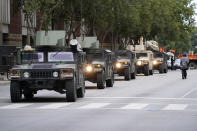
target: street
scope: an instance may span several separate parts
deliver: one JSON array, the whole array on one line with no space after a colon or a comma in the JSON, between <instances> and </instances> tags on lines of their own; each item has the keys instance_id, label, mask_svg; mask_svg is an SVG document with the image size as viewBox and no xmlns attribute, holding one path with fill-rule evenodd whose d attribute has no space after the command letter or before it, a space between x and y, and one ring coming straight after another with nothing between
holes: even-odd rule
<instances>
[{"instance_id":1,"label":"street","mask_svg":"<svg viewBox=\"0 0 197 131\"><path fill-rule=\"evenodd\" d=\"M70 131L148 131L197 131L197 83L196 78L197 74L197 70L188 70L188 79L182 80L180 70L170 71L166 74L160 74L155 72L153 76L148 76L138 75L136 80L124 81L122 77L116 76L116 80L114 86L100 90L96 89L96 84L86 82L86 93L85 98L78 99L76 103L70 103L65 101L65 96L66 95L44 90L39 92L32 101L24 101L20 103L11 103L9 95L9 83L0 83L0 131L11 131L15 130L26 131L63 131L61 130Z\"/></svg>"}]
</instances>

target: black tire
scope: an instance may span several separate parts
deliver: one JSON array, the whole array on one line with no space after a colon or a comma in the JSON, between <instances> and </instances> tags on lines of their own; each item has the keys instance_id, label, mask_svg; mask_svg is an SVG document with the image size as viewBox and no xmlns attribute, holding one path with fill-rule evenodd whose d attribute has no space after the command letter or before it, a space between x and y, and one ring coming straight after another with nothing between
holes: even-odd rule
<instances>
[{"instance_id":1,"label":"black tire","mask_svg":"<svg viewBox=\"0 0 197 131\"><path fill-rule=\"evenodd\" d=\"M66 98L68 102L75 102L77 98L77 94L76 85L75 78L71 80L67 80L66 83Z\"/></svg>"},{"instance_id":2,"label":"black tire","mask_svg":"<svg viewBox=\"0 0 197 131\"><path fill-rule=\"evenodd\" d=\"M77 97L79 98L83 98L85 95L85 79L83 85L81 88L77 89Z\"/></svg>"},{"instance_id":3,"label":"black tire","mask_svg":"<svg viewBox=\"0 0 197 131\"><path fill-rule=\"evenodd\" d=\"M103 71L97 74L97 88L100 89L104 89L105 87L105 78L104 71Z\"/></svg>"},{"instance_id":4,"label":"black tire","mask_svg":"<svg viewBox=\"0 0 197 131\"><path fill-rule=\"evenodd\" d=\"M150 70L149 73L151 75L153 75L153 70Z\"/></svg>"},{"instance_id":5,"label":"black tire","mask_svg":"<svg viewBox=\"0 0 197 131\"><path fill-rule=\"evenodd\" d=\"M167 73L168 72L168 68L167 67L164 69L164 73Z\"/></svg>"},{"instance_id":6,"label":"black tire","mask_svg":"<svg viewBox=\"0 0 197 131\"><path fill-rule=\"evenodd\" d=\"M192 61L189 65L189 69L197 69L197 64L193 62Z\"/></svg>"},{"instance_id":7,"label":"black tire","mask_svg":"<svg viewBox=\"0 0 197 131\"><path fill-rule=\"evenodd\" d=\"M109 87L113 87L114 81L114 73L112 73L111 78L112 79L108 79L106 82L106 86Z\"/></svg>"},{"instance_id":8,"label":"black tire","mask_svg":"<svg viewBox=\"0 0 197 131\"><path fill-rule=\"evenodd\" d=\"M149 65L146 65L144 68L144 74L145 76L149 76Z\"/></svg>"},{"instance_id":9,"label":"black tire","mask_svg":"<svg viewBox=\"0 0 197 131\"><path fill-rule=\"evenodd\" d=\"M21 102L22 98L22 89L20 88L20 84L19 83L15 81L11 81L10 88L10 92L11 102Z\"/></svg>"},{"instance_id":10,"label":"black tire","mask_svg":"<svg viewBox=\"0 0 197 131\"><path fill-rule=\"evenodd\" d=\"M137 72L135 68L135 70L132 74L131 72L131 79L136 79L136 72Z\"/></svg>"},{"instance_id":11,"label":"black tire","mask_svg":"<svg viewBox=\"0 0 197 131\"><path fill-rule=\"evenodd\" d=\"M162 65L160 65L159 68L159 73L162 74L164 73L164 69Z\"/></svg>"},{"instance_id":12,"label":"black tire","mask_svg":"<svg viewBox=\"0 0 197 131\"><path fill-rule=\"evenodd\" d=\"M126 68L124 70L124 79L126 80L130 80L131 78L130 67Z\"/></svg>"},{"instance_id":13,"label":"black tire","mask_svg":"<svg viewBox=\"0 0 197 131\"><path fill-rule=\"evenodd\" d=\"M33 91L32 91L29 89L24 89L24 96L26 100L30 100L33 99L34 96Z\"/></svg>"}]
</instances>

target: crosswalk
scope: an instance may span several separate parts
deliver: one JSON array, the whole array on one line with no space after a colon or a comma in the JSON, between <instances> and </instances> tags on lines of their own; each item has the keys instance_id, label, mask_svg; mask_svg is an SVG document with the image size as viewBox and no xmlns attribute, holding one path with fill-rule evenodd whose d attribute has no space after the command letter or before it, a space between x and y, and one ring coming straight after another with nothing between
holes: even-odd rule
<instances>
[{"instance_id":1,"label":"crosswalk","mask_svg":"<svg viewBox=\"0 0 197 131\"><path fill-rule=\"evenodd\" d=\"M121 110L150 110L167 111L188 111L192 110L193 111L197 111L197 105L187 104L166 104L142 103L79 103L81 104L75 103L21 103L13 104L15 103L11 103L9 104L0 104L0 111L3 110L23 109L41 109L39 110L48 109L79 109L83 110L88 109L109 109L114 110L112 109Z\"/></svg>"}]
</instances>

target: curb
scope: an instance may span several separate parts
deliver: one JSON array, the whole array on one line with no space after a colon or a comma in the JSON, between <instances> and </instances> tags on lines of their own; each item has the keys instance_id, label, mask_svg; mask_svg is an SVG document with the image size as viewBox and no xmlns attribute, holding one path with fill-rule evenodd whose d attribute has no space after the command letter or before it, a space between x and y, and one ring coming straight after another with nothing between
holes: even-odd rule
<instances>
[{"instance_id":1,"label":"curb","mask_svg":"<svg viewBox=\"0 0 197 131\"><path fill-rule=\"evenodd\" d=\"M10 83L10 81L6 80L2 81L0 81L0 85L5 85Z\"/></svg>"}]
</instances>

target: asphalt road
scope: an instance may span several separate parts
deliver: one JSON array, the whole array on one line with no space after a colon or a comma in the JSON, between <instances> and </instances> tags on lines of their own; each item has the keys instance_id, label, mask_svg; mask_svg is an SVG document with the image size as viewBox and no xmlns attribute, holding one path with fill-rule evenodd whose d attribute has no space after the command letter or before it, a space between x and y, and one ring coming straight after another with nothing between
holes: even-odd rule
<instances>
[{"instance_id":1,"label":"asphalt road","mask_svg":"<svg viewBox=\"0 0 197 131\"><path fill-rule=\"evenodd\" d=\"M11 104L9 97L9 83L0 83L0 131L44 131L42 130L50 131L126 131L197 131L197 70L188 71L188 79L184 80L181 79L181 73L178 69L177 71L171 71L167 74L160 74L156 73L152 76L144 77L146 76L139 75L136 80L125 81L120 77L116 77L116 81L114 87L107 88L103 90L96 89L96 84L86 82L86 97L81 99L74 103L69 103L65 101L65 95L61 95L57 93L49 91L41 91L36 95L34 100L30 101L24 101L18 104Z\"/></svg>"}]
</instances>

